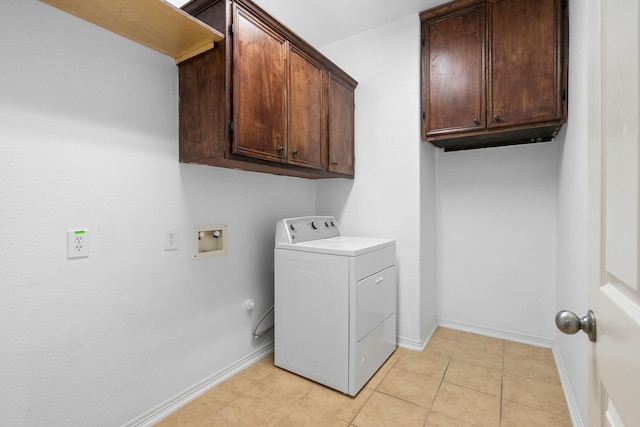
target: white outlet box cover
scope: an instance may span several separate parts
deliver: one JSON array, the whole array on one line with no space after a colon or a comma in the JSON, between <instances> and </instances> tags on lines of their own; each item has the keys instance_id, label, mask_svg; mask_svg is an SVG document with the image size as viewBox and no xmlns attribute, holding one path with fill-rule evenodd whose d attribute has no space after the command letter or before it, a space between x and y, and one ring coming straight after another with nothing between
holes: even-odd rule
<instances>
[{"instance_id":1,"label":"white outlet box cover","mask_svg":"<svg viewBox=\"0 0 640 427\"><path fill-rule=\"evenodd\" d=\"M67 230L67 259L77 258L88 257L90 247L89 230Z\"/></svg>"},{"instance_id":2,"label":"white outlet box cover","mask_svg":"<svg viewBox=\"0 0 640 427\"><path fill-rule=\"evenodd\" d=\"M168 229L164 231L164 251L174 250L178 250L178 229Z\"/></svg>"}]
</instances>

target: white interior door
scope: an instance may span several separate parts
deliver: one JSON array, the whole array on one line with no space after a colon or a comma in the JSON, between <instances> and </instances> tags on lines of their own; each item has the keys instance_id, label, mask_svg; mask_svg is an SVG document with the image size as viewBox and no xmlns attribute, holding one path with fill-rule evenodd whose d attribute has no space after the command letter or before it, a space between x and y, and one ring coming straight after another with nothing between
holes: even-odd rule
<instances>
[{"instance_id":1,"label":"white interior door","mask_svg":"<svg viewBox=\"0 0 640 427\"><path fill-rule=\"evenodd\" d=\"M593 346L590 368L590 426L631 427L640 426L640 274L638 263L640 252L640 83L640 8L638 0L590 0L590 21L589 108L589 156L590 216L590 302L596 315L597 325L597 341Z\"/></svg>"}]
</instances>

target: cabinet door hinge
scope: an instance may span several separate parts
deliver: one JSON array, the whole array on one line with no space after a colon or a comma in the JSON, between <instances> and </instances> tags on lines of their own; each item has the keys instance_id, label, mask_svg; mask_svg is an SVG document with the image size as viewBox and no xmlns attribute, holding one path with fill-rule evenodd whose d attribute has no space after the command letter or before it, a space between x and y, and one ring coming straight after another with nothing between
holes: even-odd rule
<instances>
[{"instance_id":1,"label":"cabinet door hinge","mask_svg":"<svg viewBox=\"0 0 640 427\"><path fill-rule=\"evenodd\" d=\"M228 131L231 135L232 134L234 129L234 125L233 122L229 122L228 125Z\"/></svg>"},{"instance_id":2,"label":"cabinet door hinge","mask_svg":"<svg viewBox=\"0 0 640 427\"><path fill-rule=\"evenodd\" d=\"M422 38L421 43L424 48L425 45L425 40L426 39Z\"/></svg>"},{"instance_id":3,"label":"cabinet door hinge","mask_svg":"<svg viewBox=\"0 0 640 427\"><path fill-rule=\"evenodd\" d=\"M423 111L422 114L422 118L423 120L426 119L426 112Z\"/></svg>"},{"instance_id":4,"label":"cabinet door hinge","mask_svg":"<svg viewBox=\"0 0 640 427\"><path fill-rule=\"evenodd\" d=\"M562 89L564 90L561 90L561 98L563 101L566 100L566 90Z\"/></svg>"},{"instance_id":5,"label":"cabinet door hinge","mask_svg":"<svg viewBox=\"0 0 640 427\"><path fill-rule=\"evenodd\" d=\"M233 35L234 31L234 24L230 24L228 27L228 31L229 35Z\"/></svg>"}]
</instances>

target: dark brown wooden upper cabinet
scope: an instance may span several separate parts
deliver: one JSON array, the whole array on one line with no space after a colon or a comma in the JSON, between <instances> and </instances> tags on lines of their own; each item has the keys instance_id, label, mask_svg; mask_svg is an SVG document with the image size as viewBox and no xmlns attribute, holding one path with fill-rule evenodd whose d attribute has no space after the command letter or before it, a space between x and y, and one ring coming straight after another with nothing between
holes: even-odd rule
<instances>
[{"instance_id":1,"label":"dark brown wooden upper cabinet","mask_svg":"<svg viewBox=\"0 0 640 427\"><path fill-rule=\"evenodd\" d=\"M567 104L568 17L566 0L457 0L421 13L422 29L422 138L447 151L547 141L554 137L567 119Z\"/></svg>"},{"instance_id":2,"label":"dark brown wooden upper cabinet","mask_svg":"<svg viewBox=\"0 0 640 427\"><path fill-rule=\"evenodd\" d=\"M234 25L233 30L233 141L232 150L233 154L249 156L255 158L281 162L286 161L286 117L287 107L286 90L288 42L285 38L267 25L249 11L238 4L233 4Z\"/></svg>"},{"instance_id":3,"label":"dark brown wooden upper cabinet","mask_svg":"<svg viewBox=\"0 0 640 427\"><path fill-rule=\"evenodd\" d=\"M226 41L212 50L179 64L180 84L180 161L308 178L353 177L353 95L357 82L320 53L249 0L195 0L182 7L186 11L218 30L228 34ZM327 74L340 78L351 97L342 94L333 102L330 86L326 81ZM345 168L331 166L328 155L335 152L336 161ZM348 97L346 105L339 104ZM331 114L334 109L341 113Z\"/></svg>"},{"instance_id":4,"label":"dark brown wooden upper cabinet","mask_svg":"<svg viewBox=\"0 0 640 427\"><path fill-rule=\"evenodd\" d=\"M354 176L354 93L349 82L343 80L333 74L329 73L328 77L329 91L329 122L330 126L329 133L329 171L350 176Z\"/></svg>"},{"instance_id":5,"label":"dark brown wooden upper cabinet","mask_svg":"<svg viewBox=\"0 0 640 427\"><path fill-rule=\"evenodd\" d=\"M425 121L427 137L476 130L485 124L486 111L485 90L485 7L483 2L468 6L423 22L423 35L425 42L425 54L422 58L422 66L427 78L423 87L423 97L425 101Z\"/></svg>"},{"instance_id":6,"label":"dark brown wooden upper cabinet","mask_svg":"<svg viewBox=\"0 0 640 427\"><path fill-rule=\"evenodd\" d=\"M292 47L289 54L289 116L289 127L287 147L288 159L291 164L317 169L325 169L327 148L326 135L326 118L323 112L323 106L326 101L323 79L323 69L322 64L307 55L299 49Z\"/></svg>"}]
</instances>

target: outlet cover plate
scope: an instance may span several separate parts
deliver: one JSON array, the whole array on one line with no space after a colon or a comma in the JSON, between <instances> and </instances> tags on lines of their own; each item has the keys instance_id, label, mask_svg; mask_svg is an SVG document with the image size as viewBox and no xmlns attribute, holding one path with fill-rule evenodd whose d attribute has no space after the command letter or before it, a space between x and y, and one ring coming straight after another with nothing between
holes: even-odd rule
<instances>
[{"instance_id":1,"label":"outlet cover plate","mask_svg":"<svg viewBox=\"0 0 640 427\"><path fill-rule=\"evenodd\" d=\"M89 256L90 243L89 239L89 230L67 230L67 259L87 257Z\"/></svg>"},{"instance_id":2,"label":"outlet cover plate","mask_svg":"<svg viewBox=\"0 0 640 427\"><path fill-rule=\"evenodd\" d=\"M164 251L174 250L178 250L178 229L165 229L164 232Z\"/></svg>"}]
</instances>

